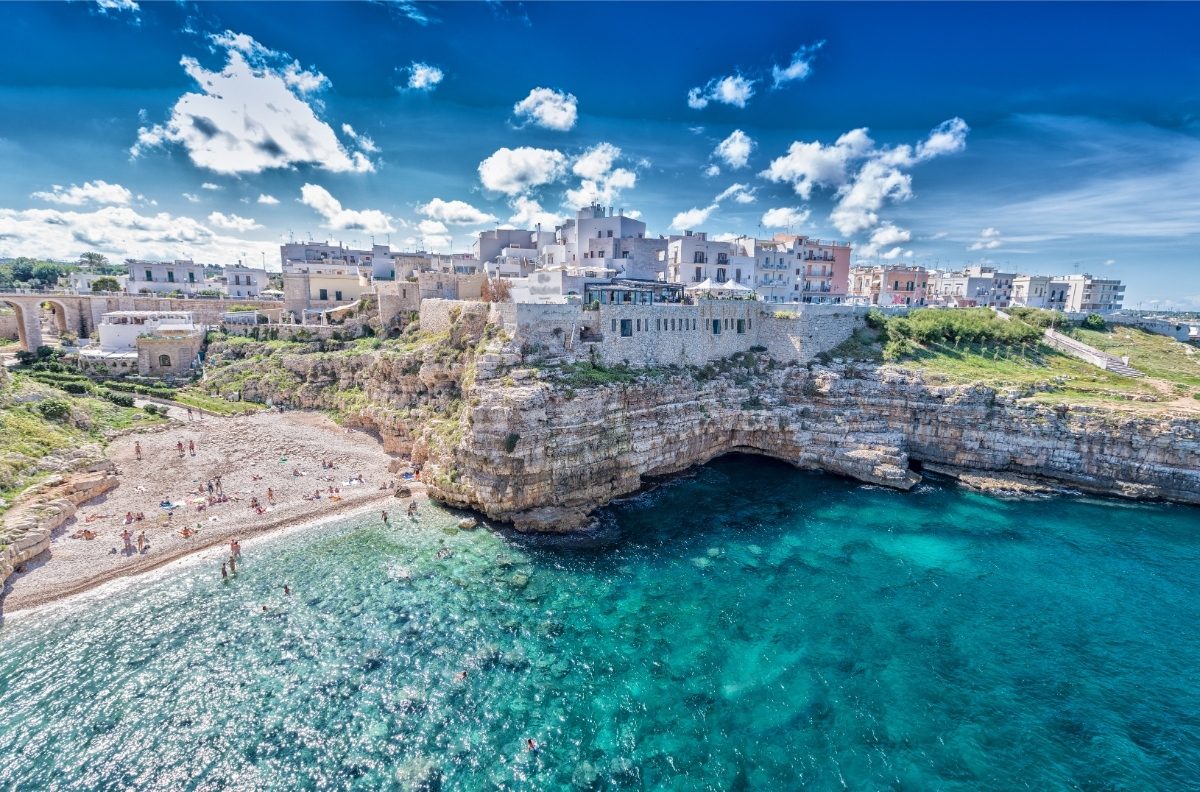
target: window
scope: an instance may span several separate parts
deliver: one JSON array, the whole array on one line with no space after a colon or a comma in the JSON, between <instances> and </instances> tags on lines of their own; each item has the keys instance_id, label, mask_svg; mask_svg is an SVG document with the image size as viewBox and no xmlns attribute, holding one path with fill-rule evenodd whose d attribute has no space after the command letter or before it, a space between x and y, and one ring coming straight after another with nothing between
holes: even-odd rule
<instances>
[{"instance_id":1,"label":"window","mask_svg":"<svg viewBox=\"0 0 1200 792\"><path fill-rule=\"evenodd\" d=\"M706 263L706 257L704 252L700 251L695 251L693 258L693 263L699 263L701 264Z\"/></svg>"},{"instance_id":2,"label":"window","mask_svg":"<svg viewBox=\"0 0 1200 792\"><path fill-rule=\"evenodd\" d=\"M191 283L195 283L195 273L189 270L188 275L188 282Z\"/></svg>"},{"instance_id":3,"label":"window","mask_svg":"<svg viewBox=\"0 0 1200 792\"><path fill-rule=\"evenodd\" d=\"M691 328L693 331L696 330L696 319L693 318L691 321Z\"/></svg>"},{"instance_id":4,"label":"window","mask_svg":"<svg viewBox=\"0 0 1200 792\"><path fill-rule=\"evenodd\" d=\"M322 287L319 291L319 300L324 301L328 300L328 290Z\"/></svg>"},{"instance_id":5,"label":"window","mask_svg":"<svg viewBox=\"0 0 1200 792\"><path fill-rule=\"evenodd\" d=\"M694 282L699 282L703 280L702 276L703 272L703 267L696 267L694 275Z\"/></svg>"},{"instance_id":6,"label":"window","mask_svg":"<svg viewBox=\"0 0 1200 792\"><path fill-rule=\"evenodd\" d=\"M154 279L152 270L148 269L145 272L145 280L148 282L152 282Z\"/></svg>"},{"instance_id":7,"label":"window","mask_svg":"<svg viewBox=\"0 0 1200 792\"><path fill-rule=\"evenodd\" d=\"M728 259L727 254L722 252L723 253L718 253L717 260L717 264L724 265L728 263Z\"/></svg>"},{"instance_id":8,"label":"window","mask_svg":"<svg viewBox=\"0 0 1200 792\"><path fill-rule=\"evenodd\" d=\"M726 275L726 268L717 268L717 283L723 283L727 280Z\"/></svg>"},{"instance_id":9,"label":"window","mask_svg":"<svg viewBox=\"0 0 1200 792\"><path fill-rule=\"evenodd\" d=\"M612 332L616 333L617 329L617 320L613 318L612 323Z\"/></svg>"},{"instance_id":10,"label":"window","mask_svg":"<svg viewBox=\"0 0 1200 792\"><path fill-rule=\"evenodd\" d=\"M744 334L746 330L745 320L739 318L736 323L736 332L739 334Z\"/></svg>"},{"instance_id":11,"label":"window","mask_svg":"<svg viewBox=\"0 0 1200 792\"><path fill-rule=\"evenodd\" d=\"M167 278L168 282L175 282L175 275L174 271L167 270Z\"/></svg>"},{"instance_id":12,"label":"window","mask_svg":"<svg viewBox=\"0 0 1200 792\"><path fill-rule=\"evenodd\" d=\"M735 280L740 283L742 279L742 272L740 268L735 268Z\"/></svg>"},{"instance_id":13,"label":"window","mask_svg":"<svg viewBox=\"0 0 1200 792\"><path fill-rule=\"evenodd\" d=\"M715 318L712 322L712 331L714 335L721 335L721 320Z\"/></svg>"},{"instance_id":14,"label":"window","mask_svg":"<svg viewBox=\"0 0 1200 792\"><path fill-rule=\"evenodd\" d=\"M656 318L656 331L657 331L661 332L662 328L662 321L660 318Z\"/></svg>"},{"instance_id":15,"label":"window","mask_svg":"<svg viewBox=\"0 0 1200 792\"><path fill-rule=\"evenodd\" d=\"M610 238L613 236L613 232L610 230L608 230L606 234L607 237Z\"/></svg>"},{"instance_id":16,"label":"window","mask_svg":"<svg viewBox=\"0 0 1200 792\"><path fill-rule=\"evenodd\" d=\"M641 319L636 320L636 330L640 333L642 329L641 324Z\"/></svg>"},{"instance_id":17,"label":"window","mask_svg":"<svg viewBox=\"0 0 1200 792\"><path fill-rule=\"evenodd\" d=\"M172 365L169 355L161 354L158 359L159 365L161 367L169 367Z\"/></svg>"},{"instance_id":18,"label":"window","mask_svg":"<svg viewBox=\"0 0 1200 792\"><path fill-rule=\"evenodd\" d=\"M633 324L631 319L622 319L620 322L620 335L623 337L631 337L633 333Z\"/></svg>"},{"instance_id":19,"label":"window","mask_svg":"<svg viewBox=\"0 0 1200 792\"><path fill-rule=\"evenodd\" d=\"M335 300L340 302L343 298L342 297L342 292L340 291L335 291Z\"/></svg>"}]
</instances>

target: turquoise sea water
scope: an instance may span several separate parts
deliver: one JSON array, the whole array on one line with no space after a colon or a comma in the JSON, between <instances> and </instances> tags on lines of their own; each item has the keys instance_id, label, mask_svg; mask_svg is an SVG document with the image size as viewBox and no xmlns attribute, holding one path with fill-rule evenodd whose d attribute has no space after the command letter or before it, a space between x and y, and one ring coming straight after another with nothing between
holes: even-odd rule
<instances>
[{"instance_id":1,"label":"turquoise sea water","mask_svg":"<svg viewBox=\"0 0 1200 792\"><path fill-rule=\"evenodd\" d=\"M982 789L1182 789L1200 784L1200 509L1080 498L1006 502L933 483L905 495L738 457L721 460L611 510L616 535L602 547L543 546L455 528L455 517L426 506L420 524L364 519L251 546L237 580L223 586L211 564L191 567L117 591L99 605L38 612L0 626L0 788L37 789Z\"/></svg>"}]
</instances>

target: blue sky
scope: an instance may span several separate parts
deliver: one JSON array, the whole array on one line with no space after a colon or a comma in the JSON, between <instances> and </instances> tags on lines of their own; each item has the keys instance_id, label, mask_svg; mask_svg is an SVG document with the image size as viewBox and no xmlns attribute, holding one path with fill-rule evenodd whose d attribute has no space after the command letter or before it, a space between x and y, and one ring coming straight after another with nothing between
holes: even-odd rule
<instances>
[{"instance_id":1,"label":"blue sky","mask_svg":"<svg viewBox=\"0 0 1200 792\"><path fill-rule=\"evenodd\" d=\"M1200 308L1200 47L1200 6L1184 4L698 4L152 3L104 2L5 4L8 40L0 56L0 155L0 255L75 256L87 248L125 255L278 263L278 241L288 235L463 251L480 228L553 221L592 199L641 214L653 234L689 228L721 234L793 232L853 241L861 258L902 260L942 267L980 261L1028 272L1087 271L1126 279L1130 306Z\"/></svg>"}]
</instances>

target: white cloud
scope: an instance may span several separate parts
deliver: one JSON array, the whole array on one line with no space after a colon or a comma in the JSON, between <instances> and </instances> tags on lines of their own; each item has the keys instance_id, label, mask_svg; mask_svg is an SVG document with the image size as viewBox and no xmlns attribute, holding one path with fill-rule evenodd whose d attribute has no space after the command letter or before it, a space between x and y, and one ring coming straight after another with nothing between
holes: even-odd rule
<instances>
[{"instance_id":1,"label":"white cloud","mask_svg":"<svg viewBox=\"0 0 1200 792\"><path fill-rule=\"evenodd\" d=\"M185 192L180 194L188 201L192 203L198 203L202 200L200 197L192 193Z\"/></svg>"},{"instance_id":2,"label":"white cloud","mask_svg":"<svg viewBox=\"0 0 1200 792\"><path fill-rule=\"evenodd\" d=\"M703 208L694 208L679 213L675 215L671 223L671 227L677 230L690 230L705 223L713 212L720 207L715 203Z\"/></svg>"},{"instance_id":3,"label":"white cloud","mask_svg":"<svg viewBox=\"0 0 1200 792\"><path fill-rule=\"evenodd\" d=\"M514 105L513 112L524 124L533 123L548 129L566 131L574 127L577 120L577 100L574 95L544 87L533 88L527 97Z\"/></svg>"},{"instance_id":4,"label":"white cloud","mask_svg":"<svg viewBox=\"0 0 1200 792\"><path fill-rule=\"evenodd\" d=\"M987 227L981 231L978 239L969 246L968 250L991 250L996 249L1002 246L1003 242L1000 231L994 227Z\"/></svg>"},{"instance_id":5,"label":"white cloud","mask_svg":"<svg viewBox=\"0 0 1200 792\"><path fill-rule=\"evenodd\" d=\"M714 151L715 155L731 168L738 169L746 167L749 157L756 145L754 141L740 129L736 129L725 139L719 143Z\"/></svg>"},{"instance_id":6,"label":"white cloud","mask_svg":"<svg viewBox=\"0 0 1200 792\"><path fill-rule=\"evenodd\" d=\"M710 164L704 171L704 177L711 178L716 176L721 173L720 167L714 164Z\"/></svg>"},{"instance_id":7,"label":"white cloud","mask_svg":"<svg viewBox=\"0 0 1200 792\"><path fill-rule=\"evenodd\" d=\"M727 242L742 238L744 235L732 232L723 232L716 234L710 234L708 238L713 241L722 242Z\"/></svg>"},{"instance_id":8,"label":"white cloud","mask_svg":"<svg viewBox=\"0 0 1200 792\"><path fill-rule=\"evenodd\" d=\"M773 88L778 88L787 83L793 81L806 79L811 73L811 64L818 50L825 44L824 40L814 44L805 46L795 51L788 66L782 68L777 66L772 68Z\"/></svg>"},{"instance_id":9,"label":"white cloud","mask_svg":"<svg viewBox=\"0 0 1200 792\"><path fill-rule=\"evenodd\" d=\"M195 165L222 174L258 173L268 169L306 165L334 172L372 172L375 166L362 151L347 151L329 125L320 119L302 95L329 83L322 75L301 70L296 62L287 63L287 55L266 48L247 35L228 32L211 37L213 42L225 50L227 61L221 72L208 71L190 56L180 59L184 70L199 85L201 93L187 92L176 102L166 123L141 128L131 154L136 158L152 148L173 144L182 145Z\"/></svg>"},{"instance_id":10,"label":"white cloud","mask_svg":"<svg viewBox=\"0 0 1200 792\"><path fill-rule=\"evenodd\" d=\"M636 186L637 173L625 168L614 168L616 161L621 155L621 149L607 142L602 142L588 149L575 160L572 166L572 172L582 178L579 187L566 191L565 204L574 208L579 208L594 204L611 205L618 199L621 190Z\"/></svg>"},{"instance_id":11,"label":"white cloud","mask_svg":"<svg viewBox=\"0 0 1200 792\"><path fill-rule=\"evenodd\" d=\"M448 234L448 227L443 223L439 221L426 219L421 221L417 224L417 228L420 233L425 236L439 234Z\"/></svg>"},{"instance_id":12,"label":"white cloud","mask_svg":"<svg viewBox=\"0 0 1200 792\"><path fill-rule=\"evenodd\" d=\"M538 201L522 196L517 196L510 205L514 212L508 222L518 228L534 229L539 223L544 230L550 230L563 223L565 218L555 213L544 210Z\"/></svg>"},{"instance_id":13,"label":"white cloud","mask_svg":"<svg viewBox=\"0 0 1200 792\"><path fill-rule=\"evenodd\" d=\"M831 146L817 142L792 142L785 156L775 159L760 175L772 181L790 183L799 196L808 199L816 187L836 188L836 202L830 217L832 224L843 234L850 235L873 228L881 222L877 212L887 203L906 200L912 196L912 178L905 170L930 159L964 150L968 127L962 119L954 118L942 123L916 146L877 147L864 127L842 134Z\"/></svg>"},{"instance_id":14,"label":"white cloud","mask_svg":"<svg viewBox=\"0 0 1200 792\"><path fill-rule=\"evenodd\" d=\"M260 193L257 199L257 204L270 205L275 205L279 204L279 200L273 196L268 194Z\"/></svg>"},{"instance_id":15,"label":"white cloud","mask_svg":"<svg viewBox=\"0 0 1200 792\"><path fill-rule=\"evenodd\" d=\"M208 221L213 225L221 229L234 231L245 232L263 227L252 219L242 217L232 213L228 215L214 211L208 217Z\"/></svg>"},{"instance_id":16,"label":"white cloud","mask_svg":"<svg viewBox=\"0 0 1200 792\"><path fill-rule=\"evenodd\" d=\"M811 215L811 210L807 207L779 207L767 210L761 217L761 224L768 228L787 228L805 223Z\"/></svg>"},{"instance_id":17,"label":"white cloud","mask_svg":"<svg viewBox=\"0 0 1200 792\"><path fill-rule=\"evenodd\" d=\"M754 85L756 81L745 77L740 74L736 74L718 78L713 78L705 86L689 89L687 101L689 107L695 109L703 109L712 101L743 108L754 94Z\"/></svg>"},{"instance_id":18,"label":"white cloud","mask_svg":"<svg viewBox=\"0 0 1200 792\"><path fill-rule=\"evenodd\" d=\"M455 225L479 225L495 223L498 219L493 215L485 212L461 200L446 201L439 198L435 198L425 204L417 207L417 212L432 219Z\"/></svg>"},{"instance_id":19,"label":"white cloud","mask_svg":"<svg viewBox=\"0 0 1200 792\"><path fill-rule=\"evenodd\" d=\"M380 150L373 140L368 135L358 133L349 123L342 123L342 131L349 139L353 141L360 150L367 153L376 153Z\"/></svg>"},{"instance_id":20,"label":"white cloud","mask_svg":"<svg viewBox=\"0 0 1200 792\"><path fill-rule=\"evenodd\" d=\"M133 0L96 0L96 5L102 14L110 11L127 12L131 12L135 13L140 10L139 4Z\"/></svg>"},{"instance_id":21,"label":"white cloud","mask_svg":"<svg viewBox=\"0 0 1200 792\"><path fill-rule=\"evenodd\" d=\"M394 231L390 217L378 210L347 210L322 186L311 184L304 184L301 190L301 202L318 212L325 220L326 227L337 230L358 230L370 233L389 233Z\"/></svg>"},{"instance_id":22,"label":"white cloud","mask_svg":"<svg viewBox=\"0 0 1200 792\"><path fill-rule=\"evenodd\" d=\"M714 203L719 203L727 199L732 197L736 202L744 204L752 203L756 200L755 196L756 188L751 188L744 184L736 183L731 185L719 194L713 199Z\"/></svg>"},{"instance_id":23,"label":"white cloud","mask_svg":"<svg viewBox=\"0 0 1200 792\"><path fill-rule=\"evenodd\" d=\"M409 66L401 71L407 75L406 90L431 91L444 80L444 73L442 69L425 63L415 61Z\"/></svg>"},{"instance_id":24,"label":"white cloud","mask_svg":"<svg viewBox=\"0 0 1200 792\"><path fill-rule=\"evenodd\" d=\"M223 189L221 186L214 183L208 182L204 182L201 186L202 189L212 191L219 191Z\"/></svg>"},{"instance_id":25,"label":"white cloud","mask_svg":"<svg viewBox=\"0 0 1200 792\"><path fill-rule=\"evenodd\" d=\"M34 192L31 197L38 200L72 206L80 206L87 203L106 204L129 204L133 196L130 190L118 184L109 183L103 180L97 180L78 186L73 184L65 188L60 185L52 185L52 190L48 192L44 191Z\"/></svg>"},{"instance_id":26,"label":"white cloud","mask_svg":"<svg viewBox=\"0 0 1200 792\"><path fill-rule=\"evenodd\" d=\"M478 171L484 188L512 196L528 192L532 188L557 181L565 174L567 157L559 151L527 147L511 149L505 147L499 149L479 164Z\"/></svg>"},{"instance_id":27,"label":"white cloud","mask_svg":"<svg viewBox=\"0 0 1200 792\"><path fill-rule=\"evenodd\" d=\"M0 209L0 242L6 255L47 257L72 260L85 250L95 250L118 260L126 257L161 259L194 257L198 261L218 263L234 261L248 251L278 251L278 239L259 240L222 234L191 217L173 215L165 212L143 214L127 206L110 206L88 210L32 209L26 210Z\"/></svg>"},{"instance_id":28,"label":"white cloud","mask_svg":"<svg viewBox=\"0 0 1200 792\"><path fill-rule=\"evenodd\" d=\"M640 219L642 216L642 212L639 210L627 210L623 213L625 217L636 220Z\"/></svg>"},{"instance_id":29,"label":"white cloud","mask_svg":"<svg viewBox=\"0 0 1200 792\"><path fill-rule=\"evenodd\" d=\"M867 244L859 247L858 255L868 258L878 257L886 259L895 259L903 253L908 256L912 251L906 251L898 245L908 242L913 238L909 230L901 228L889 222L886 222L874 229ZM882 249L891 247L890 249L881 253Z\"/></svg>"}]
</instances>

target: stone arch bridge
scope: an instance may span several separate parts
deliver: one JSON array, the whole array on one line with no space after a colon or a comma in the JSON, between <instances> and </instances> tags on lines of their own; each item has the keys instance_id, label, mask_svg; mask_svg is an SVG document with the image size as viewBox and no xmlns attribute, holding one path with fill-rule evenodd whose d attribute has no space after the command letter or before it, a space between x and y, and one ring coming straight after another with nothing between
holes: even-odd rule
<instances>
[{"instance_id":1,"label":"stone arch bridge","mask_svg":"<svg viewBox=\"0 0 1200 792\"><path fill-rule=\"evenodd\" d=\"M85 295L69 292L24 290L20 291L0 291L0 301L15 310L21 348L32 352L44 343L41 324L43 310L48 310L59 331L77 333L80 337L91 335L105 314L114 311L191 311L200 324L219 324L222 315L234 305L250 305L264 309L279 308L283 305L278 301L246 299L202 298L172 298L138 295Z\"/></svg>"}]
</instances>

